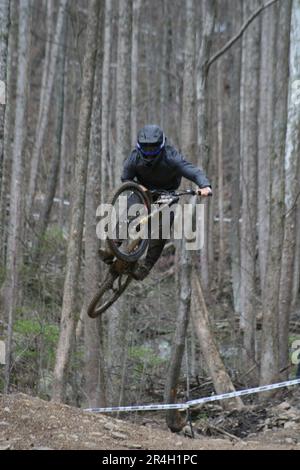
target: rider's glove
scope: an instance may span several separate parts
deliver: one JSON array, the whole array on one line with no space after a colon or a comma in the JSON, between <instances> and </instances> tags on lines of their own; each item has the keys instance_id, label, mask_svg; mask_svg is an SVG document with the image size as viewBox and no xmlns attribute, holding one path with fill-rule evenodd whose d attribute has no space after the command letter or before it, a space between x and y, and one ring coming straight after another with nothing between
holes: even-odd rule
<instances>
[{"instance_id":1,"label":"rider's glove","mask_svg":"<svg viewBox=\"0 0 300 470\"><path fill-rule=\"evenodd\" d=\"M209 187L199 188L198 187L197 194L201 196L206 196L204 197L212 195L212 191L211 187L207 186Z\"/></svg>"}]
</instances>

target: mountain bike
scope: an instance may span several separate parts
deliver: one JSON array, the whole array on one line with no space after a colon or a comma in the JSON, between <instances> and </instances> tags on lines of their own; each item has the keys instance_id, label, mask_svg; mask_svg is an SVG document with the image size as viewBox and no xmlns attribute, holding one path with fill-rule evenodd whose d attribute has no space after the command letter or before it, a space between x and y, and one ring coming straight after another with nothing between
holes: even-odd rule
<instances>
[{"instance_id":1,"label":"mountain bike","mask_svg":"<svg viewBox=\"0 0 300 470\"><path fill-rule=\"evenodd\" d=\"M104 280L89 305L87 311L89 317L95 318L103 313L119 298L129 285L133 278L131 274L134 269L136 263L143 255L146 251L149 245L149 236L143 236L143 230L148 230L149 221L160 212L167 208L177 203L182 196L187 195L197 195L196 191L192 189L177 191L163 191L159 190L149 191L145 191L139 184L132 182L128 182L121 185L114 194L111 200L111 207L115 208L119 207L121 198L139 205L140 210L131 215L130 210L126 211L118 211L118 216L115 221L113 234L107 237L106 241L115 258L113 262L110 266ZM128 230L130 226L134 228L130 234ZM125 237L121 235L122 231L127 233Z\"/></svg>"}]
</instances>

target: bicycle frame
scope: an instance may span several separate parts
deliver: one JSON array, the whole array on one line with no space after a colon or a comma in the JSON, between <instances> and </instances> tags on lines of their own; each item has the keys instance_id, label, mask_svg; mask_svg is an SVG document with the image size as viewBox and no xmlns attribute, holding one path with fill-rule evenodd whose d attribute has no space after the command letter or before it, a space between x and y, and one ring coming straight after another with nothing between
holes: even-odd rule
<instances>
[{"instance_id":1,"label":"bicycle frame","mask_svg":"<svg viewBox=\"0 0 300 470\"><path fill-rule=\"evenodd\" d=\"M144 225L152 218L160 212L162 212L166 207L170 207L174 204L178 202L180 197L186 195L195 195L198 193L192 189L188 189L180 192L157 191L155 190L150 192L154 195L158 195L162 198L166 197L166 199L169 198L169 200L165 201L159 199L154 202L157 204L161 204L161 206L156 209L146 216L145 216L140 220L138 225ZM128 249L129 254L133 250L139 242L140 238L139 236L138 238L134 240L129 244Z\"/></svg>"}]
</instances>

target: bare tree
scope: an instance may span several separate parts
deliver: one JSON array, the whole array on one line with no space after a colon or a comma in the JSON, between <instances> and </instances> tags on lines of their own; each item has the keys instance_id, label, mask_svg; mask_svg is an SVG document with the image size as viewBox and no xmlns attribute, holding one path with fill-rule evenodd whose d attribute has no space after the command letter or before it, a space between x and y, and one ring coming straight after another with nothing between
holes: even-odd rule
<instances>
[{"instance_id":1,"label":"bare tree","mask_svg":"<svg viewBox=\"0 0 300 470\"><path fill-rule=\"evenodd\" d=\"M200 45L200 51L197 58L196 69L196 92L197 114L197 152L200 160L199 163L205 168L207 167L209 158L208 131L208 126L207 121L208 117L207 94L207 70L206 65L210 54L213 30L215 21L216 9L216 5L214 0L204 0L202 3L202 25L201 40L198 34L198 45ZM201 278L205 289L208 289L209 281L209 255L208 250L209 248L208 241L210 237L208 231L209 224L205 223L206 230L204 242L204 246L201 251ZM205 210L205 220L209 221L208 204Z\"/></svg>"},{"instance_id":2,"label":"bare tree","mask_svg":"<svg viewBox=\"0 0 300 470\"><path fill-rule=\"evenodd\" d=\"M98 249L98 240L96 234L96 221L95 214L101 199L101 160L98 158L101 153L101 100L102 78L103 50L101 46L98 50L95 76L91 134L87 181L85 213L85 246L84 255L85 259L84 276L85 292L83 306L81 312L83 316L81 320L84 325L85 363L84 371L85 383L85 392L90 407L102 406L106 406L106 386L103 341L103 323L101 317L93 321L86 315L87 303L93 296L98 287L99 280L101 279L101 271L100 260L95 260L95 255ZM99 38L100 45L102 43L103 33L100 27ZM101 11L101 23L103 17L106 13Z\"/></svg>"},{"instance_id":3,"label":"bare tree","mask_svg":"<svg viewBox=\"0 0 300 470\"><path fill-rule=\"evenodd\" d=\"M176 324L176 330L173 339L165 386L164 399L166 403L175 403L177 398L177 391L185 345L187 331L190 315L191 293L191 258L190 254L187 250L185 241L182 239L179 267L179 287L178 310ZM180 414L177 410L169 410L166 415L167 425L174 433L180 431L185 423Z\"/></svg>"},{"instance_id":4,"label":"bare tree","mask_svg":"<svg viewBox=\"0 0 300 470\"><path fill-rule=\"evenodd\" d=\"M23 0L19 6L18 52L18 69L16 110L14 128L14 141L12 157L12 169L10 195L10 208L6 273L4 285L4 309L8 323L6 355L5 378L5 392L9 391L11 371L11 360L14 316L17 304L19 284L19 274L22 256L20 242L23 228L22 223L23 219L22 214L22 200L23 166L24 162L23 157L26 132L26 114L29 58L30 46L30 0Z\"/></svg>"},{"instance_id":5,"label":"bare tree","mask_svg":"<svg viewBox=\"0 0 300 470\"><path fill-rule=\"evenodd\" d=\"M240 186L240 103L241 41L234 48L230 49L227 64L227 72L228 82L227 93L225 93L225 110L227 110L225 125L227 129L224 145L232 161L231 174L231 215L232 221L230 235L231 269L231 273L234 308L235 312L240 312L240 211L241 207ZM240 0L235 4L235 12L232 19L232 28L235 33L240 28L242 20L242 5ZM232 5L230 0L227 5Z\"/></svg>"},{"instance_id":6,"label":"bare tree","mask_svg":"<svg viewBox=\"0 0 300 470\"><path fill-rule=\"evenodd\" d=\"M196 335L199 341L200 347L206 363L208 370L213 382L215 390L218 394L233 391L235 390L231 380L227 373L219 353L218 347L215 340L211 329L208 312L203 293L200 281L195 272L193 275L193 296L192 317ZM240 409L244 406L242 401L239 397L228 401L224 401L223 405L225 409Z\"/></svg>"},{"instance_id":7,"label":"bare tree","mask_svg":"<svg viewBox=\"0 0 300 470\"><path fill-rule=\"evenodd\" d=\"M95 69L99 20L100 3L96 0L91 0L89 6L88 23L85 54L83 68L83 78L77 144L74 179L72 191L72 204L70 230L68 243L66 272L61 319L60 335L57 349L52 396L53 401L63 401L67 379L67 375L75 332L75 327L78 281L81 255L85 200L89 145Z\"/></svg>"},{"instance_id":8,"label":"bare tree","mask_svg":"<svg viewBox=\"0 0 300 470\"><path fill-rule=\"evenodd\" d=\"M138 73L139 67L139 19L141 7L141 0L133 0L132 30L132 49L131 62L132 66L131 89L131 138L132 144L135 140L137 135L138 109L138 82L139 77Z\"/></svg>"},{"instance_id":9,"label":"bare tree","mask_svg":"<svg viewBox=\"0 0 300 470\"><path fill-rule=\"evenodd\" d=\"M296 239L295 258L296 262L294 264L293 284L292 297L292 307L295 307L296 304L299 296L300 278L300 263L296 261L300 259L300 205L298 202L297 206L296 223ZM299 181L299 176L298 179Z\"/></svg>"},{"instance_id":10,"label":"bare tree","mask_svg":"<svg viewBox=\"0 0 300 470\"><path fill-rule=\"evenodd\" d=\"M181 243L180 251L179 274L179 287L178 312L176 324L176 329L173 341L171 355L165 389L165 401L168 403L176 402L177 386L180 375L181 366L190 314L191 290L191 253L187 249L184 238ZM182 128L182 133L181 140L183 153L192 156L194 152L195 132L195 108L194 104L195 100L194 72L195 68L195 11L194 0L187 0L186 5L186 20L185 53L183 91ZM167 423L169 428L173 431L177 431L181 429L183 424L181 417L174 409L167 412Z\"/></svg>"},{"instance_id":11,"label":"bare tree","mask_svg":"<svg viewBox=\"0 0 300 470\"><path fill-rule=\"evenodd\" d=\"M34 197L38 172L38 166L40 157L49 115L49 109L55 76L57 59L58 59L60 42L66 12L66 8L68 0L60 0L55 33L53 38L53 42L50 40L52 33L51 29L48 32L46 52L40 98L40 102L34 146L31 159L29 185L28 183L27 202L26 206L28 216L30 215ZM48 6L48 28L51 28L51 16L52 13L51 2L47 2Z\"/></svg>"},{"instance_id":12,"label":"bare tree","mask_svg":"<svg viewBox=\"0 0 300 470\"><path fill-rule=\"evenodd\" d=\"M121 0L119 3L119 19L118 42L117 72L116 111L116 142L115 155L115 184L119 183L120 179L122 164L129 152L131 147L130 116L131 90L131 59L131 18L132 20L131 10L132 0Z\"/></svg>"},{"instance_id":13,"label":"bare tree","mask_svg":"<svg viewBox=\"0 0 300 470\"><path fill-rule=\"evenodd\" d=\"M110 82L111 76L110 72L111 52L111 44L112 40L111 33L112 11L112 0L105 0L105 12L104 35L103 57L102 78L102 90L101 113L101 201L103 201L107 184L107 177L108 173L107 169L109 162L109 137L108 133L109 127L109 109L110 87Z\"/></svg>"},{"instance_id":14,"label":"bare tree","mask_svg":"<svg viewBox=\"0 0 300 470\"><path fill-rule=\"evenodd\" d=\"M9 10L9 0L4 0L0 5L0 25L1 29L0 44L0 166L1 171L3 166L3 159L4 137L4 118L5 114L6 94L6 87L7 65L8 34ZM2 179L2 170L1 172L0 176Z\"/></svg>"},{"instance_id":15,"label":"bare tree","mask_svg":"<svg viewBox=\"0 0 300 470\"><path fill-rule=\"evenodd\" d=\"M260 380L261 384L276 382L279 378L279 325L282 321L279 315L279 298L281 271L281 266L284 226L284 213L285 209L283 203L285 190L284 177L284 166L287 116L288 72L289 42L290 14L290 2L285 2L284 6L278 3L278 20L274 17L275 26L277 31L276 36L276 43L273 34L270 40L273 44L273 55L276 55L276 65L270 78L275 78L273 88L273 104L261 102L263 106L273 111L269 117L273 126L271 138L269 167L268 171L270 186L265 187L270 202L269 215L269 232L266 263L266 276L263 282L262 297L263 315ZM288 319L287 324L283 328L288 330ZM266 134L270 131L267 127Z\"/></svg>"},{"instance_id":16,"label":"bare tree","mask_svg":"<svg viewBox=\"0 0 300 470\"><path fill-rule=\"evenodd\" d=\"M169 105L170 85L170 78L169 73L171 57L172 37L172 31L170 13L170 2L162 1L163 16L163 20L162 24L163 28L162 39L162 51L160 77L160 122L161 126L165 129L168 124L168 119L166 118Z\"/></svg>"},{"instance_id":17,"label":"bare tree","mask_svg":"<svg viewBox=\"0 0 300 470\"><path fill-rule=\"evenodd\" d=\"M132 2L129 0L120 0L119 5L118 28L117 57L116 98L116 131L115 160L113 161L114 183L115 185L119 184L122 166L124 160L129 154L131 146L130 114L131 92L131 30L132 14L131 10ZM118 404L123 401L125 388L124 383L126 376L123 372L126 367L127 336L128 322L128 310L124 298L113 306L109 317L108 334L108 356L107 360L108 378L108 396L111 403Z\"/></svg>"},{"instance_id":18,"label":"bare tree","mask_svg":"<svg viewBox=\"0 0 300 470\"><path fill-rule=\"evenodd\" d=\"M222 60L221 58L217 64L218 68L217 91L218 95L217 112L217 164L218 186L218 198L219 228L218 273L218 281L219 289L222 291L225 256L225 248L224 225L224 165L223 156L224 148L223 144L224 136L224 131L223 116L224 112L223 93L223 73Z\"/></svg>"},{"instance_id":19,"label":"bare tree","mask_svg":"<svg viewBox=\"0 0 300 470\"><path fill-rule=\"evenodd\" d=\"M253 369L249 377L257 378L255 367L256 361L255 352L256 314L255 299L255 262L256 240L257 200L257 141L258 129L257 125L258 111L258 96L257 92L259 85L260 45L260 18L257 18L249 27L243 37L241 91L241 166L242 206L241 239L241 326L243 333L243 353L245 370ZM243 15L246 20L259 5L259 0L254 0L251 4L247 2L243 4Z\"/></svg>"},{"instance_id":20,"label":"bare tree","mask_svg":"<svg viewBox=\"0 0 300 470\"><path fill-rule=\"evenodd\" d=\"M39 219L39 223L36 229L37 238L33 257L35 263L38 263L40 256L44 238L48 225L55 195L58 184L60 163L62 152L62 142L64 121L65 109L65 73L66 51L66 25L64 25L62 48L58 59L57 66L58 78L55 89L56 89L55 118L56 125L55 136L56 137L53 148L53 153L51 157L50 168L45 197Z\"/></svg>"},{"instance_id":21,"label":"bare tree","mask_svg":"<svg viewBox=\"0 0 300 470\"><path fill-rule=\"evenodd\" d=\"M259 91L260 95L259 100L258 129L258 235L259 263L261 287L263 290L266 277L266 272L269 232L269 221L270 195L269 191L270 179L270 156L272 137L272 119L274 108L274 90L275 82L272 78L274 77L275 60L279 58L275 53L275 38L277 5L273 5L269 10L262 15L261 55Z\"/></svg>"},{"instance_id":22,"label":"bare tree","mask_svg":"<svg viewBox=\"0 0 300 470\"><path fill-rule=\"evenodd\" d=\"M70 112L68 104L68 99L70 92L71 85L70 68L70 60L66 50L64 53L64 71L63 69L64 79L63 78L64 87L62 96L63 98L63 110L61 136L60 158L59 173L58 177L57 190L59 201L59 212L58 219L60 227L63 227L64 219L66 181L67 159L67 154L69 153L68 138L68 133L70 126ZM69 47L68 46L68 23L66 20L66 29L65 48Z\"/></svg>"},{"instance_id":23,"label":"bare tree","mask_svg":"<svg viewBox=\"0 0 300 470\"><path fill-rule=\"evenodd\" d=\"M96 234L96 219L95 214L100 201L101 169L101 163L99 157L101 153L101 89L102 55L98 52L97 58L96 77L94 88L94 93L91 134L87 181L85 217L85 265L84 269L85 287L85 298L87 301L92 298L98 287L99 280L101 279L101 271L100 260L95 259L95 254L98 248L98 240ZM86 302L84 302L84 333L85 355L85 366L84 370L85 382L85 390L88 401L89 407L106 406L106 388L103 343L103 323L101 317L95 320L89 318L86 313Z\"/></svg>"},{"instance_id":24,"label":"bare tree","mask_svg":"<svg viewBox=\"0 0 300 470\"><path fill-rule=\"evenodd\" d=\"M300 106L298 93L298 89L295 85L299 79L300 73L300 59L299 52L300 30L300 0L294 0L292 3L292 10L290 36L289 75L289 82L287 126L285 149L285 218L284 237L282 253L281 275L279 301L280 302L279 313L279 338L280 360L280 368L287 370L289 353L288 349L289 325L291 298L291 294L293 278L293 269L295 258L295 225L296 205L299 194L299 182L298 177L300 142Z\"/></svg>"},{"instance_id":25,"label":"bare tree","mask_svg":"<svg viewBox=\"0 0 300 470\"><path fill-rule=\"evenodd\" d=\"M6 237L5 232L6 212L8 177L9 158L7 154L4 154L4 138L5 116L7 105L7 83L9 83L9 72L8 49L8 36L11 32L8 25L10 16L10 0L6 0L0 3L0 27L1 31L0 42L0 262L4 262L4 246ZM8 112L9 110L9 103L8 105Z\"/></svg>"}]
</instances>

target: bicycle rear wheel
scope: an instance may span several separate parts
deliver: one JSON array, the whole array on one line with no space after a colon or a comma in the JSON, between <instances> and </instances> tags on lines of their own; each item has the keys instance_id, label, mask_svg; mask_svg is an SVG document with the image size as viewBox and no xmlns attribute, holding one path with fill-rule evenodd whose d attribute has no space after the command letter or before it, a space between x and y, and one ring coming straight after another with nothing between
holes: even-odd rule
<instances>
[{"instance_id":1,"label":"bicycle rear wheel","mask_svg":"<svg viewBox=\"0 0 300 470\"><path fill-rule=\"evenodd\" d=\"M111 204L115 209L117 216L116 224L113 231L113 235L107 238L107 242L111 250L117 258L130 263L136 262L143 254L147 249L149 244L148 231L145 236L143 239L143 229L147 230L146 225L138 224L138 221L150 214L151 208L151 202L146 192L142 190L140 186L133 182L127 182L120 186L111 199ZM134 227L132 232L129 230ZM136 203L138 206L133 207ZM133 210L136 208L136 212Z\"/></svg>"},{"instance_id":2,"label":"bicycle rear wheel","mask_svg":"<svg viewBox=\"0 0 300 470\"><path fill-rule=\"evenodd\" d=\"M100 286L99 290L93 298L88 307L87 312L89 317L93 318L97 317L103 313L118 299L128 286L132 279L129 274L124 274L112 273L110 272L106 280Z\"/></svg>"}]
</instances>

